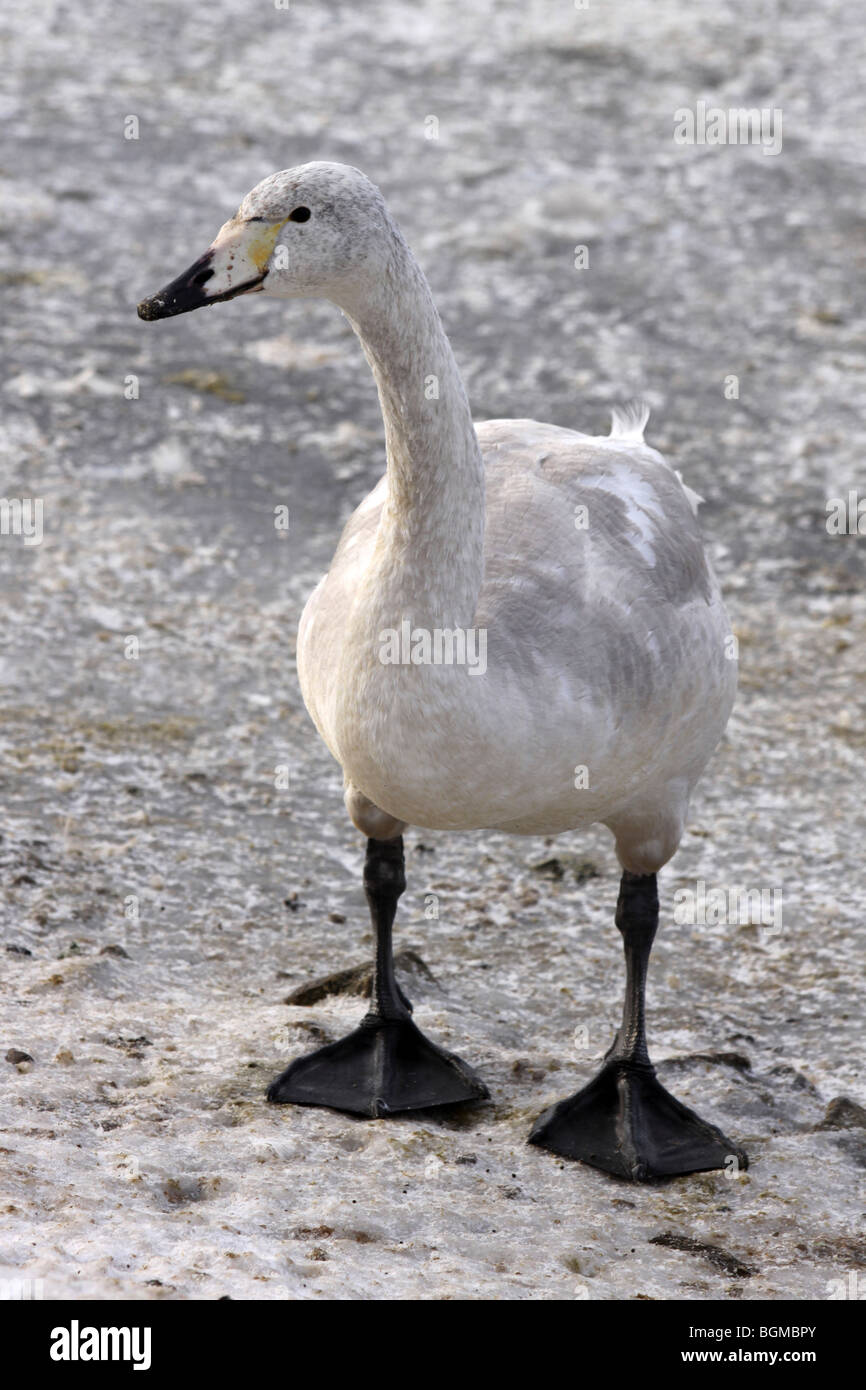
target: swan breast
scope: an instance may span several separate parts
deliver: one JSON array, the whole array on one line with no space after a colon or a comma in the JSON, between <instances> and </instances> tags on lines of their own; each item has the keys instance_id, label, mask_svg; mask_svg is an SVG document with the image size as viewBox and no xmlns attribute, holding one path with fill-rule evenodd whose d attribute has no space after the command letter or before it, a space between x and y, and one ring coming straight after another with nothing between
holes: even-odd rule
<instances>
[{"instance_id":1,"label":"swan breast","mask_svg":"<svg viewBox=\"0 0 866 1390\"><path fill-rule=\"evenodd\" d=\"M390 667L358 671L358 700L350 728L339 727L338 711L348 706L338 682L354 597L371 564L387 485L384 478L348 521L328 575L307 604L299 636L299 669L304 697L315 723L353 785L388 814L408 823L435 828L506 827L539 834L584 825L621 813L655 786L692 786L718 740L733 703L737 672L724 647L729 628L689 496L677 475L655 451L634 440L601 439L530 421L491 421L477 427L486 470L485 569L474 624L486 633L486 674L480 680L455 667ZM575 770L586 766L590 785L575 796Z\"/></svg>"}]
</instances>

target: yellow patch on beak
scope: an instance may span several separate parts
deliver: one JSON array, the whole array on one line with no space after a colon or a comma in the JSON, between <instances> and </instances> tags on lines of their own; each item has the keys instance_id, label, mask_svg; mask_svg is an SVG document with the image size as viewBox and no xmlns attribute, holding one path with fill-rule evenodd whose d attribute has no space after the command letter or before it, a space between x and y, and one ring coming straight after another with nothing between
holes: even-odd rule
<instances>
[{"instance_id":1,"label":"yellow patch on beak","mask_svg":"<svg viewBox=\"0 0 866 1390\"><path fill-rule=\"evenodd\" d=\"M277 223L251 224L247 229L247 235L244 239L244 250L249 260L253 263L260 274L264 273L268 262L276 244L279 233L289 219L287 218Z\"/></svg>"}]
</instances>

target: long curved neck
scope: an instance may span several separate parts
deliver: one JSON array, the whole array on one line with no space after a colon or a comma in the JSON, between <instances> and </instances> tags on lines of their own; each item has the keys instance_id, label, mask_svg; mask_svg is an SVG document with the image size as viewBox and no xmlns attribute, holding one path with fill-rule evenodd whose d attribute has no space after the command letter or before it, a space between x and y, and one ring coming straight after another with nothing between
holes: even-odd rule
<instances>
[{"instance_id":1,"label":"long curved neck","mask_svg":"<svg viewBox=\"0 0 866 1390\"><path fill-rule=\"evenodd\" d=\"M370 584L377 596L380 612L436 627L471 626L483 573L484 506L483 464L463 384L425 277L395 226L385 273L356 289L339 303L358 336L376 380L385 428L389 496L383 511Z\"/></svg>"}]
</instances>

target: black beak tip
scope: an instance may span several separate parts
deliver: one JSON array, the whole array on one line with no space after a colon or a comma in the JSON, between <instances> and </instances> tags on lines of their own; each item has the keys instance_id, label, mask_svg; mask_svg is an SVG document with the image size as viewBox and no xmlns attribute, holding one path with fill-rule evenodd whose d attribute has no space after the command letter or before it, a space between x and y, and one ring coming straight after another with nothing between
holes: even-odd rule
<instances>
[{"instance_id":1,"label":"black beak tip","mask_svg":"<svg viewBox=\"0 0 866 1390\"><path fill-rule=\"evenodd\" d=\"M153 321L165 316L165 302L157 295L140 302L137 307L137 312L140 319L147 321Z\"/></svg>"},{"instance_id":2,"label":"black beak tip","mask_svg":"<svg viewBox=\"0 0 866 1390\"><path fill-rule=\"evenodd\" d=\"M188 312L210 302L203 289L204 284L213 277L212 261L214 252L210 249L178 277L155 294L139 303L137 309L138 317L145 321L153 321Z\"/></svg>"},{"instance_id":3,"label":"black beak tip","mask_svg":"<svg viewBox=\"0 0 866 1390\"><path fill-rule=\"evenodd\" d=\"M251 280L219 293L207 295L203 287L214 275L210 264L213 253L209 251L186 272L154 295L140 302L137 307L138 317L145 321L153 321L179 315L199 308L231 299L262 287L266 271Z\"/></svg>"}]
</instances>

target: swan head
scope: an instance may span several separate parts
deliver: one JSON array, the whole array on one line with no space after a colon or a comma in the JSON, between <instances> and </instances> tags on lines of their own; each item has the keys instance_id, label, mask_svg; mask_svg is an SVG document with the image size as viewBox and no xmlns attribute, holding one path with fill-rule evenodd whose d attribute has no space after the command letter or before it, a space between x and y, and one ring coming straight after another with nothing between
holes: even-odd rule
<instances>
[{"instance_id":1,"label":"swan head","mask_svg":"<svg viewBox=\"0 0 866 1390\"><path fill-rule=\"evenodd\" d=\"M206 252L185 271L156 294L138 304L138 315L145 320L165 318L253 292L284 298L321 297L342 302L361 279L385 272L389 237L383 233L394 228L380 191L359 170L343 164L316 162L272 174L245 196L236 214L225 223Z\"/></svg>"}]
</instances>

